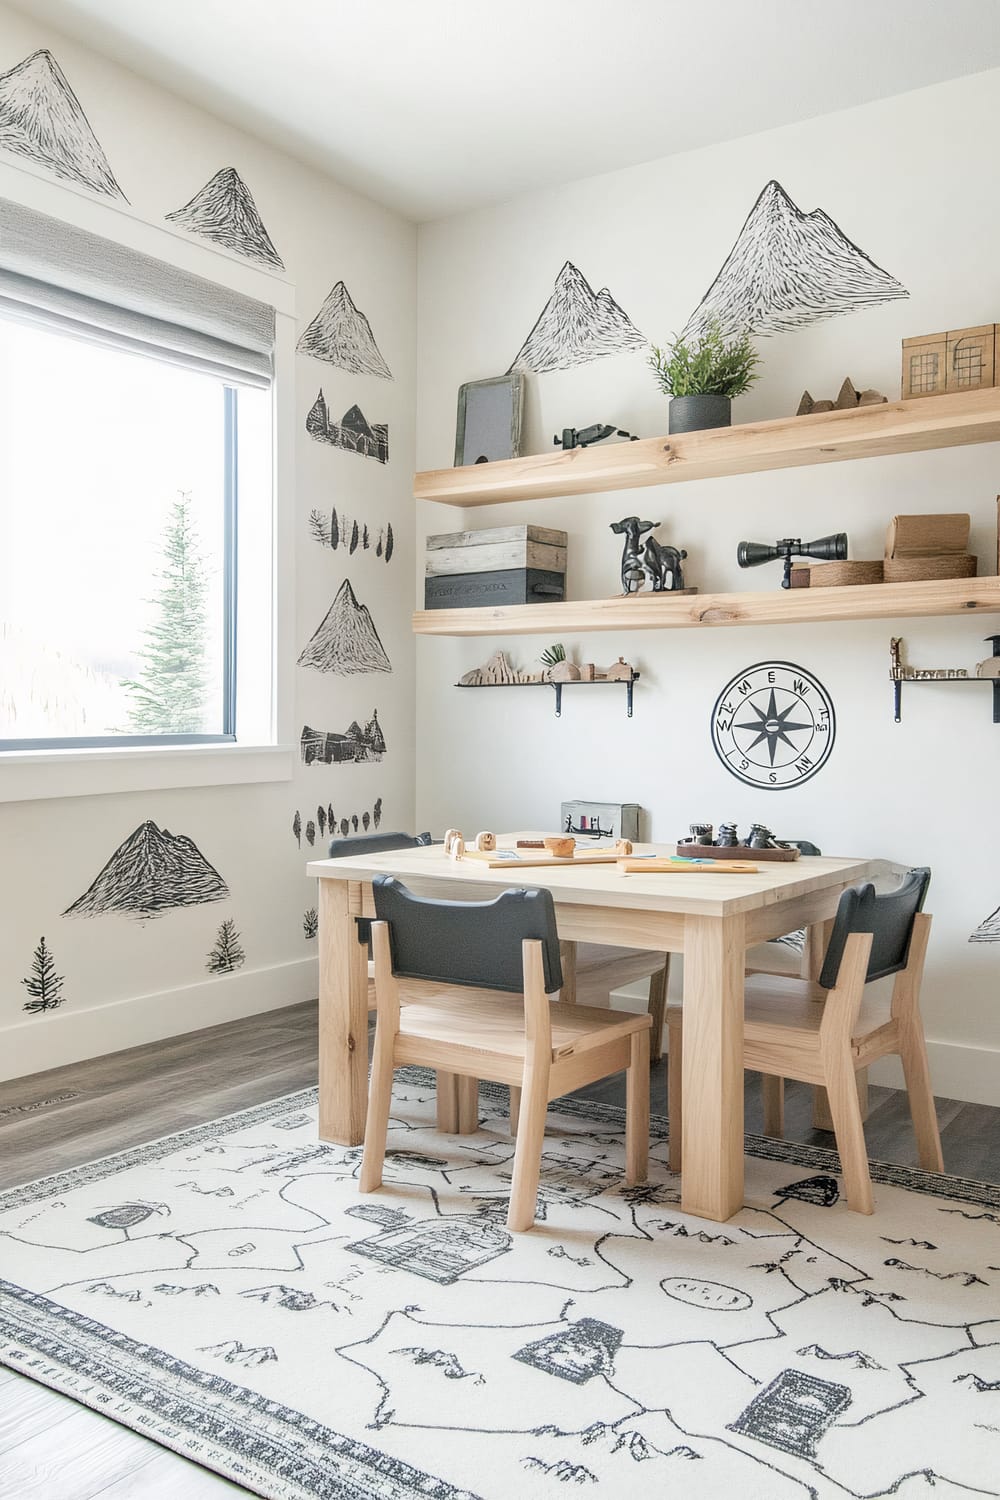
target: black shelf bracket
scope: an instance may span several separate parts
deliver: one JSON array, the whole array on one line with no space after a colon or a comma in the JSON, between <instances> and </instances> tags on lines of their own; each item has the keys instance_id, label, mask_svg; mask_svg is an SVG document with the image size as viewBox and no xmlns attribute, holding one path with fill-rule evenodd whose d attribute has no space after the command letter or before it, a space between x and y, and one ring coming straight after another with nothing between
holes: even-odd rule
<instances>
[{"instance_id":1,"label":"black shelf bracket","mask_svg":"<svg viewBox=\"0 0 1000 1500\"><path fill-rule=\"evenodd\" d=\"M633 718L633 687L641 674L636 670L629 679L583 679L568 681L551 681L486 683L457 683L457 687L472 689L481 689L531 687L552 687L555 693L555 716L559 719L562 715L562 692L564 688L624 686L626 690L627 717Z\"/></svg>"},{"instance_id":2,"label":"black shelf bracket","mask_svg":"<svg viewBox=\"0 0 1000 1500\"><path fill-rule=\"evenodd\" d=\"M892 664L890 672L893 689L894 722L901 723L902 686L904 682L914 685L967 683L989 683L992 688L992 723L1000 726L1000 676L916 676L904 675L911 669L903 668L899 662L898 648L901 642L894 641L892 649ZM1000 633L983 638L992 645L992 657L1000 660Z\"/></svg>"}]
</instances>

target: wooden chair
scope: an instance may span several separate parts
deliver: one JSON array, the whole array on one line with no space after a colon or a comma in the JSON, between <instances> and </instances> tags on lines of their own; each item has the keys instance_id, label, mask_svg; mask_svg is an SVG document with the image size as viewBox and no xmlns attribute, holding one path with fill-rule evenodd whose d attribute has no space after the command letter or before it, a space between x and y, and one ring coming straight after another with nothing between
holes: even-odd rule
<instances>
[{"instance_id":1,"label":"wooden chair","mask_svg":"<svg viewBox=\"0 0 1000 1500\"><path fill-rule=\"evenodd\" d=\"M547 1104L551 1100L619 1070L627 1070L626 1181L631 1185L646 1179L649 1123L649 1017L549 1001L563 985L554 907L548 890L511 889L486 902L448 902L417 897L391 875L373 879L376 920L373 924L377 1021L360 1187L366 1193L381 1185L394 1069L411 1064L444 1070L474 1097L479 1077L520 1088L522 1101L507 1222L510 1230L527 1230L534 1223Z\"/></svg>"},{"instance_id":2,"label":"wooden chair","mask_svg":"<svg viewBox=\"0 0 1000 1500\"><path fill-rule=\"evenodd\" d=\"M896 889L878 896L871 882L843 892L818 982L762 975L750 976L745 987L744 1067L762 1072L778 1092L787 1077L822 1086L827 1090L849 1207L864 1214L873 1212L873 1196L854 1072L893 1052L901 1057L921 1165L927 1170L944 1170L919 1003L919 995L931 917L921 912L931 872L921 868L910 872ZM671 1169L680 1170L682 1134L682 1010L668 1005L668 1085ZM890 975L896 975L888 1010L865 986Z\"/></svg>"}]
</instances>

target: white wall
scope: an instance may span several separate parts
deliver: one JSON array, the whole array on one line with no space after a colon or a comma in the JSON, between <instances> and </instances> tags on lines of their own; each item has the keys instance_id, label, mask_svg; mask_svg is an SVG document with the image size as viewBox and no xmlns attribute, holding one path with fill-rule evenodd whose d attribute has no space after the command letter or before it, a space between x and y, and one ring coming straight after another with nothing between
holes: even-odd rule
<instances>
[{"instance_id":1,"label":"white wall","mask_svg":"<svg viewBox=\"0 0 1000 1500\"><path fill-rule=\"evenodd\" d=\"M38 48L49 48L81 101L131 207L69 188L20 158L0 152L0 194L34 200L44 181L47 209L113 238L122 213L169 236L184 263L245 289L252 269L257 297L270 280L278 306L293 298L300 330L341 277L368 318L395 380L350 375L308 357L292 356L293 374L278 396L291 435L278 496L280 525L294 542L279 577L279 606L289 619L279 667L287 704L284 731L293 748L286 757L285 780L93 796L65 795L79 784L71 773L48 772L48 797L4 803L7 770L0 764L0 1077L11 1077L307 998L317 993L316 944L303 938L302 913L317 900L303 869L313 850L297 847L290 826L297 807L305 824L321 802L348 816L383 800L383 829L413 825L413 679L408 590L413 565L410 487L414 450L415 232L404 220L16 13L0 8L0 73ZM230 886L231 900L169 912L153 921L114 916L75 920L61 916L123 840L146 818L191 837ZM163 222L165 213L185 203L219 168L235 165L249 187L287 271L274 277ZM333 676L298 668L295 657L321 620L345 575L373 616L394 668L393 675ZM303 422L321 384L335 414L357 401L370 419L390 423L390 462L384 466L312 441ZM377 707L389 749L381 765L303 767L294 743L304 723L339 732ZM333 505L377 526L391 519L398 549L390 565L359 549L349 560L310 540L308 511ZM25 1014L22 981L43 933L65 982L65 1004L44 1016ZM247 953L245 966L230 976L208 977L206 959L221 920L234 917Z\"/></svg>"},{"instance_id":2,"label":"white wall","mask_svg":"<svg viewBox=\"0 0 1000 1500\"><path fill-rule=\"evenodd\" d=\"M561 800L573 797L640 802L647 811L647 837L673 840L694 820L763 820L785 836L812 839L827 853L869 855L932 865L932 937L924 1007L938 1092L1000 1103L1000 947L967 941L971 932L1000 902L996 768L1000 742L986 687L904 688L903 723L892 723L888 638L900 633L915 665L970 667L989 652L981 640L993 617L562 637L571 656L606 663L622 653L642 670L632 722L617 692L566 694L560 722L547 695L532 692L456 693L451 684L501 644L517 665L532 665L548 639L419 639L417 654L418 821L436 827L555 826ZM452 463L457 387L506 370L540 311L564 260L572 259L596 290L606 285L635 324L657 344L683 325L720 267L764 183L776 177L803 211L822 207L854 242L909 289L909 298L761 340L763 378L735 407L737 423L793 413L805 386L817 397L835 395L843 378L898 396L901 337L1000 320L994 145L1000 73L989 73L747 139L555 189L422 227L419 239L418 469ZM660 535L688 549L687 580L705 591L776 588L779 568L742 573L735 563L737 541L847 530L855 557L880 557L886 523L895 512L969 510L981 572L995 572L1000 453L988 446L591 497L551 500L465 512L431 504L419 507L417 577L422 591L421 538L427 533L532 521L569 532L568 597L599 598L618 593L619 542L608 522L636 511L664 523ZM801 787L780 793L754 792L726 772L712 750L708 724L717 693L742 667L770 658L792 660L816 674L832 694L838 719L836 746L826 768ZM547 451L560 428L608 420L647 437L666 431L666 406L639 351L528 379L526 452Z\"/></svg>"}]
</instances>

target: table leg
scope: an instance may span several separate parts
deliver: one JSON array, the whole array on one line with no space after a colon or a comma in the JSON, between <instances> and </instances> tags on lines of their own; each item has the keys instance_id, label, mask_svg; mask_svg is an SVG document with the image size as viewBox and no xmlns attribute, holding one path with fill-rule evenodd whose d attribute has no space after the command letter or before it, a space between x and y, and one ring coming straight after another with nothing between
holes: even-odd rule
<instances>
[{"instance_id":1,"label":"table leg","mask_svg":"<svg viewBox=\"0 0 1000 1500\"><path fill-rule=\"evenodd\" d=\"M803 967L803 976L813 981L818 980L829 939L834 924L832 919L807 927ZM832 1114L826 1089L818 1085L813 1088L813 1128L830 1132L834 1129ZM868 1069L856 1069L855 1076L862 1121L867 1120L870 1110L868 1088Z\"/></svg>"},{"instance_id":2,"label":"table leg","mask_svg":"<svg viewBox=\"0 0 1000 1500\"><path fill-rule=\"evenodd\" d=\"M682 1207L685 1212L722 1222L742 1208L744 1183L743 1138L743 1006L745 947L745 921L742 915L725 918L687 915L684 922L684 993Z\"/></svg>"},{"instance_id":3,"label":"table leg","mask_svg":"<svg viewBox=\"0 0 1000 1500\"><path fill-rule=\"evenodd\" d=\"M356 927L351 910L351 892L358 893L361 887L343 880L321 879L319 883L319 1138L352 1146L363 1142L367 1109L368 1075L368 988L366 947L358 942Z\"/></svg>"}]
</instances>

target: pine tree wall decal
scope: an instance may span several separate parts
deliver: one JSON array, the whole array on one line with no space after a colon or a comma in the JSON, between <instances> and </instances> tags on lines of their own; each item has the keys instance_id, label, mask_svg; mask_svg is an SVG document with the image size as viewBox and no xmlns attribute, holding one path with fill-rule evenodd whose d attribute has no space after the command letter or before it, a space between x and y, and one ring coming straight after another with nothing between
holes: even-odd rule
<instances>
[{"instance_id":1,"label":"pine tree wall decal","mask_svg":"<svg viewBox=\"0 0 1000 1500\"><path fill-rule=\"evenodd\" d=\"M20 981L31 997L22 1007L28 1013L40 1013L57 1008L65 999L63 992L64 978L56 973L54 962L43 935L33 954L31 973Z\"/></svg>"},{"instance_id":2,"label":"pine tree wall decal","mask_svg":"<svg viewBox=\"0 0 1000 1500\"><path fill-rule=\"evenodd\" d=\"M316 907L306 910L303 916L303 927L304 939L309 940L315 938L318 932L318 915Z\"/></svg>"},{"instance_id":3,"label":"pine tree wall decal","mask_svg":"<svg viewBox=\"0 0 1000 1500\"><path fill-rule=\"evenodd\" d=\"M292 830L297 842L298 846L301 847L301 841L302 823L299 810L296 810L292 822Z\"/></svg>"},{"instance_id":4,"label":"pine tree wall decal","mask_svg":"<svg viewBox=\"0 0 1000 1500\"><path fill-rule=\"evenodd\" d=\"M219 925L215 945L208 955L207 969L213 973L230 973L243 965L246 955L241 943L240 935L232 918L227 918Z\"/></svg>"}]
</instances>

